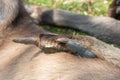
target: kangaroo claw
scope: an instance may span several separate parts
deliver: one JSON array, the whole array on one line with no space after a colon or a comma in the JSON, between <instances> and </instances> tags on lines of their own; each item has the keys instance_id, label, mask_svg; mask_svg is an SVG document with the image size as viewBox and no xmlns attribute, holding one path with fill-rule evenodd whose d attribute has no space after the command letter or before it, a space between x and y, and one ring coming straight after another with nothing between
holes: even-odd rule
<instances>
[{"instance_id":1,"label":"kangaroo claw","mask_svg":"<svg viewBox=\"0 0 120 80\"><path fill-rule=\"evenodd\" d=\"M38 38L34 37L22 37L20 38L16 38L12 39L13 42L25 44L32 44L38 46L39 45L38 40Z\"/></svg>"},{"instance_id":2,"label":"kangaroo claw","mask_svg":"<svg viewBox=\"0 0 120 80\"><path fill-rule=\"evenodd\" d=\"M79 56L88 57L95 58L96 57L94 53L93 53L83 46L71 39L67 38L58 38L57 41L62 43L66 43L66 46L70 51L71 52L76 55Z\"/></svg>"},{"instance_id":3,"label":"kangaroo claw","mask_svg":"<svg viewBox=\"0 0 120 80\"><path fill-rule=\"evenodd\" d=\"M87 57L95 58L96 56L89 50L83 46L78 43L79 42L72 40L74 39L70 39L66 37L58 36L60 35L48 34L40 34L40 36L38 37L28 37L18 38L14 38L13 41L17 43L30 44L36 45L38 47L43 51L48 53L52 53L62 51L72 52L73 54L78 56Z\"/></svg>"}]
</instances>

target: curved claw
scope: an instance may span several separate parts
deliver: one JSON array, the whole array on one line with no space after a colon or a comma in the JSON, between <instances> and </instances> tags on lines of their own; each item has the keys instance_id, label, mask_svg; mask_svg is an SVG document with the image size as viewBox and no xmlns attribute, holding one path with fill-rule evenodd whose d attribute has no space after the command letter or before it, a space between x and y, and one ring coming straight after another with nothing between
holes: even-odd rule
<instances>
[{"instance_id":1,"label":"curved claw","mask_svg":"<svg viewBox=\"0 0 120 80\"><path fill-rule=\"evenodd\" d=\"M90 51L78 43L71 39L67 38L58 38L57 41L62 43L66 43L66 45L71 52L78 56L88 57L95 58L96 57L95 54Z\"/></svg>"},{"instance_id":2,"label":"curved claw","mask_svg":"<svg viewBox=\"0 0 120 80\"><path fill-rule=\"evenodd\" d=\"M40 43L41 45L43 41L43 44L46 40L52 38L50 37L58 36L55 34L40 34L39 36L33 37L23 37L13 38L12 41L17 43L28 44L32 44L37 46L40 47ZM46 43L46 45L47 45L47 44Z\"/></svg>"},{"instance_id":3,"label":"curved claw","mask_svg":"<svg viewBox=\"0 0 120 80\"><path fill-rule=\"evenodd\" d=\"M32 44L38 46L39 44L38 38L34 37L23 37L19 38L13 38L12 41L17 43L28 44Z\"/></svg>"}]
</instances>

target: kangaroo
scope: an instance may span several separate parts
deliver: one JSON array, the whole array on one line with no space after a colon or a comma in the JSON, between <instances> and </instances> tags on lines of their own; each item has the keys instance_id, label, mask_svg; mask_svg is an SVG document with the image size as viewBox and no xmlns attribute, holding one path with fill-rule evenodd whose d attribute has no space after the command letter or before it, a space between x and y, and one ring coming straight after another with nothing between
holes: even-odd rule
<instances>
[{"instance_id":1,"label":"kangaroo","mask_svg":"<svg viewBox=\"0 0 120 80\"><path fill-rule=\"evenodd\" d=\"M97 58L92 59L88 58L84 58L73 55L68 52L62 51L49 54L42 51L41 50L40 48L33 45L26 45L13 42L11 39L18 37L31 37L31 36L35 37L42 33L43 34L47 34L51 33L43 29L37 25L36 24L29 15L25 9L23 5L22 0L1 0L0 3L0 20L0 58L0 80L119 80L120 78L120 68L117 66L111 63L110 63L103 59Z\"/></svg>"}]
</instances>

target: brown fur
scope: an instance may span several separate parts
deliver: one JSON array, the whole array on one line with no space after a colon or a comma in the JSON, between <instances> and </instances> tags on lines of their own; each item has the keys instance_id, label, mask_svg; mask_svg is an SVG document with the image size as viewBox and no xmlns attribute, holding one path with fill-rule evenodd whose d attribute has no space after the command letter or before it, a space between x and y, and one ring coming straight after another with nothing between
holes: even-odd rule
<instances>
[{"instance_id":1,"label":"brown fur","mask_svg":"<svg viewBox=\"0 0 120 80\"><path fill-rule=\"evenodd\" d=\"M108 16L109 16L116 19L120 20L120 2L119 4L120 0L113 0L109 7L108 12ZM119 2L118 3L118 1L119 1Z\"/></svg>"},{"instance_id":2,"label":"brown fur","mask_svg":"<svg viewBox=\"0 0 120 80\"><path fill-rule=\"evenodd\" d=\"M15 43L11 41L11 38L25 36L34 36L39 34L40 33L48 33L48 32L37 26L27 14L22 7L22 6L23 5L19 6L19 13L15 13L13 17L6 17L5 20L6 21L9 19L10 22L9 23L9 27L4 26L0 26L1 27L0 30L3 32L0 32L1 37L0 38L0 80L119 80L120 78L120 69L112 64L109 63L103 60L97 59L92 59L82 58L63 52L61 52L53 54L46 54L42 52L40 52L40 49L35 46L26 45ZM14 4L15 1L19 2L21 0L12 0L14 1L8 0L2 0L0 1L5 1ZM13 15L13 12L17 10L13 8L12 9L8 15ZM7 9L8 11L10 7L11 9L11 5L6 4ZM2 24L5 25L9 22L6 23ZM5 27L7 29L1 29Z\"/></svg>"}]
</instances>

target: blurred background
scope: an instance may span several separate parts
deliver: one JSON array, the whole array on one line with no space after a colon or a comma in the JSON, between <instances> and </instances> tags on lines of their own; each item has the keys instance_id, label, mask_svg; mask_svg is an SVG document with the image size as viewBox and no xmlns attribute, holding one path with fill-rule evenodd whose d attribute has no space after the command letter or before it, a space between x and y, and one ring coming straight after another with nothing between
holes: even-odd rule
<instances>
[{"instance_id":1,"label":"blurred background","mask_svg":"<svg viewBox=\"0 0 120 80\"><path fill-rule=\"evenodd\" d=\"M40 5L50 8L59 8L71 11L82 14L89 15L87 14L97 16L103 15L106 15L106 10L107 12L108 7L112 0L25 0L27 4L33 4Z\"/></svg>"}]
</instances>

